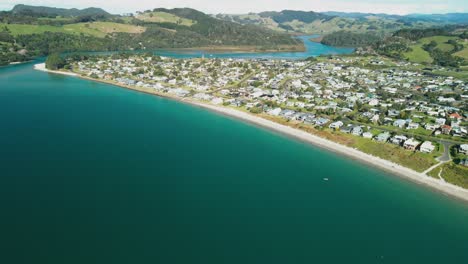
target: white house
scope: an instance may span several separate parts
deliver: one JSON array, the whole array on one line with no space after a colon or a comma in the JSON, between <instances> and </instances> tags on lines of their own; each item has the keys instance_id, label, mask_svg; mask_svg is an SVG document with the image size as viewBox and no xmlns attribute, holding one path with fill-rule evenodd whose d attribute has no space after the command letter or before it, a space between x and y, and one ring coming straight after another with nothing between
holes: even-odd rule
<instances>
[{"instance_id":1,"label":"white house","mask_svg":"<svg viewBox=\"0 0 468 264\"><path fill-rule=\"evenodd\" d=\"M404 145L403 145L405 149L410 150L414 150L412 151L416 150L417 146L421 143L413 138L411 138L404 142Z\"/></svg>"},{"instance_id":2,"label":"white house","mask_svg":"<svg viewBox=\"0 0 468 264\"><path fill-rule=\"evenodd\" d=\"M329 128L332 129L339 129L344 125L343 122L339 121L335 122L334 122L329 125Z\"/></svg>"},{"instance_id":3,"label":"white house","mask_svg":"<svg viewBox=\"0 0 468 264\"><path fill-rule=\"evenodd\" d=\"M280 108L277 108L273 109L269 111L268 110L268 114L275 116L277 116L281 113L282 109Z\"/></svg>"},{"instance_id":4,"label":"white house","mask_svg":"<svg viewBox=\"0 0 468 264\"><path fill-rule=\"evenodd\" d=\"M363 131L363 129L359 126L355 126L352 130L351 134L352 133L354 135L358 136L362 135Z\"/></svg>"},{"instance_id":5,"label":"white house","mask_svg":"<svg viewBox=\"0 0 468 264\"><path fill-rule=\"evenodd\" d=\"M369 132L366 132L362 134L363 137L368 139L372 139L373 138L373 134Z\"/></svg>"},{"instance_id":6,"label":"white house","mask_svg":"<svg viewBox=\"0 0 468 264\"><path fill-rule=\"evenodd\" d=\"M419 124L417 123L413 123L413 122L409 124L407 128L408 129L418 129L419 128Z\"/></svg>"},{"instance_id":7,"label":"white house","mask_svg":"<svg viewBox=\"0 0 468 264\"><path fill-rule=\"evenodd\" d=\"M420 151L424 153L432 153L434 151L435 147L435 146L431 144L433 143L429 141L425 141L420 147Z\"/></svg>"},{"instance_id":8,"label":"white house","mask_svg":"<svg viewBox=\"0 0 468 264\"><path fill-rule=\"evenodd\" d=\"M460 153L467 154L468 156L468 144L462 144L461 146L460 144L459 151Z\"/></svg>"}]
</instances>

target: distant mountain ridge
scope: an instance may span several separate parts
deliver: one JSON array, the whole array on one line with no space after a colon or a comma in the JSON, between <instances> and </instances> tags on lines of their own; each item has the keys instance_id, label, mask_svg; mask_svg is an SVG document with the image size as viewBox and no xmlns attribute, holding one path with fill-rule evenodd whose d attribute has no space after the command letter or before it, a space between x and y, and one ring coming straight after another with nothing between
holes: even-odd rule
<instances>
[{"instance_id":1,"label":"distant mountain ridge","mask_svg":"<svg viewBox=\"0 0 468 264\"><path fill-rule=\"evenodd\" d=\"M334 17L332 16L312 11L302 11L288 10L284 10L280 12L264 12L257 14L263 17L271 17L275 22L279 23L290 22L294 20L297 20L306 23L310 23L316 20L324 20L331 19Z\"/></svg>"},{"instance_id":2,"label":"distant mountain ridge","mask_svg":"<svg viewBox=\"0 0 468 264\"><path fill-rule=\"evenodd\" d=\"M215 15L215 17L226 20L242 24L250 24L263 26L274 30L301 33L310 33L325 34L345 30L357 32L377 31L382 33L387 32L393 32L402 28L419 27L417 28L431 27L450 24L468 24L468 13L428 14L417 14L403 15L364 13L354 12L350 13L342 12L322 12L304 11L284 10L279 12L267 12L231 15L229 14L221 14Z\"/></svg>"},{"instance_id":3,"label":"distant mountain ridge","mask_svg":"<svg viewBox=\"0 0 468 264\"><path fill-rule=\"evenodd\" d=\"M15 6L11 11L14 14L33 14L53 16L69 17L86 16L102 15L107 16L111 14L100 8L91 7L84 9L78 9L74 8L70 9L41 6L35 6L19 4Z\"/></svg>"}]
</instances>

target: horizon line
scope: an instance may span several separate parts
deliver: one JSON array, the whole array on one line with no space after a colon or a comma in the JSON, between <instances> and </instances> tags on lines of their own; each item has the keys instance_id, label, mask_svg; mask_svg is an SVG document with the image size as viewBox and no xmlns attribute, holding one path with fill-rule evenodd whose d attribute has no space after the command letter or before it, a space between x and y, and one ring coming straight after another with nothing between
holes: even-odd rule
<instances>
[{"instance_id":1,"label":"horizon line","mask_svg":"<svg viewBox=\"0 0 468 264\"><path fill-rule=\"evenodd\" d=\"M0 8L0 12L8 12L13 10L13 8L19 5L39 7L55 8L66 9L75 9L82 10L92 8L98 8L103 10L113 15L131 14L139 12L143 12L149 10L161 8L168 9L179 9L186 8L196 10L202 12L206 14L213 15L221 14L230 15L257 14L267 12L297 11L302 12L328 13L330 12L350 14L359 14L382 15L400 16L421 15L437 15L460 14L468 14L468 11L457 12L457 11L452 12L430 13L420 12L422 13L407 13L403 14L391 13L376 12L376 13L371 12L357 11L341 11L333 10L323 11L319 11L300 9L289 9L273 10L255 11L251 11L243 13L235 12L237 13L221 12L215 12L215 13L203 11L203 10L187 6L183 7L156 7L149 9L139 10L127 12L115 13L110 12L103 7L93 6L85 7L83 8L73 7L53 6L41 5L15 4L10 9L4 8Z\"/></svg>"}]
</instances>

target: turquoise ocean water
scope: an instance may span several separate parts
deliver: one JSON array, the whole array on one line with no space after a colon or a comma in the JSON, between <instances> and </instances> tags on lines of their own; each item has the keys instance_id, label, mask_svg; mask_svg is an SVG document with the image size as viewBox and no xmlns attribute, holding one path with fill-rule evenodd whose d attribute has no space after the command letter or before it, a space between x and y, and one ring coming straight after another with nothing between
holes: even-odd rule
<instances>
[{"instance_id":1,"label":"turquoise ocean water","mask_svg":"<svg viewBox=\"0 0 468 264\"><path fill-rule=\"evenodd\" d=\"M112 86L70 77L51 75L33 70L32 63L0 68L0 263L468 263L468 205L423 187L356 162L260 128L189 105Z\"/></svg>"}]
</instances>

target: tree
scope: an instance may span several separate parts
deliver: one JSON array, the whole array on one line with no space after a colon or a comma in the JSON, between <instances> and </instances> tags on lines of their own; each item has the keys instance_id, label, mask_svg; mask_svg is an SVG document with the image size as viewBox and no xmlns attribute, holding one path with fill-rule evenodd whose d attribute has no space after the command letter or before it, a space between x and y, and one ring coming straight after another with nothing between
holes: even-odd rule
<instances>
[{"instance_id":1,"label":"tree","mask_svg":"<svg viewBox=\"0 0 468 264\"><path fill-rule=\"evenodd\" d=\"M253 107L248 111L252 112L250 113L259 114L263 112L262 108L258 107Z\"/></svg>"},{"instance_id":2,"label":"tree","mask_svg":"<svg viewBox=\"0 0 468 264\"><path fill-rule=\"evenodd\" d=\"M50 70L57 70L64 67L65 65L65 61L58 53L54 53L54 54L49 55L46 61L46 68Z\"/></svg>"}]
</instances>

